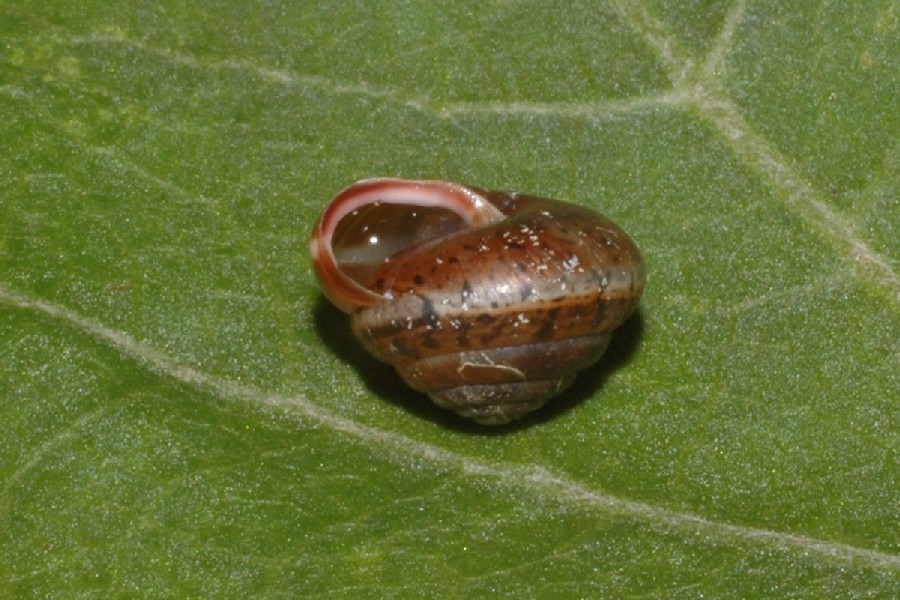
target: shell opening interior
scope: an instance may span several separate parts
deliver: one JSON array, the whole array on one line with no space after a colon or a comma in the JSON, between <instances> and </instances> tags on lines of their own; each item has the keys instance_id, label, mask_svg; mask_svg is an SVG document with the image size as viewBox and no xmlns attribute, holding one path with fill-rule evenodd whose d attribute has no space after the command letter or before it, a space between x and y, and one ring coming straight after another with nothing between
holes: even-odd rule
<instances>
[{"instance_id":1,"label":"shell opening interior","mask_svg":"<svg viewBox=\"0 0 900 600\"><path fill-rule=\"evenodd\" d=\"M452 210L438 207L380 202L374 202L362 206L348 213L336 224L331 243L336 262L346 276L365 287L378 267L395 254L412 246L448 235L469 227L468 223L457 213Z\"/></svg>"}]
</instances>

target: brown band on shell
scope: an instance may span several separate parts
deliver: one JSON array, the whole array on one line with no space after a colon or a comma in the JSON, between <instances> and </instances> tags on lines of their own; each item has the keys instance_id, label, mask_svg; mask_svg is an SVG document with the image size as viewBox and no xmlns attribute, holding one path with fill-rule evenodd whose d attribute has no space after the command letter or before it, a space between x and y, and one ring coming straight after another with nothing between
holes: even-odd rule
<instances>
[{"instance_id":1,"label":"brown band on shell","mask_svg":"<svg viewBox=\"0 0 900 600\"><path fill-rule=\"evenodd\" d=\"M446 182L379 179L359 182L339 193L317 223L310 246L316 273L326 295L341 309L351 314L352 330L371 354L392 365L413 388L429 393L435 402L481 422L495 424L517 418L568 387L577 372L599 360L614 330L635 310L645 284L644 264L635 244L614 222L586 208L529 195L490 191Z\"/></svg>"}]
</instances>

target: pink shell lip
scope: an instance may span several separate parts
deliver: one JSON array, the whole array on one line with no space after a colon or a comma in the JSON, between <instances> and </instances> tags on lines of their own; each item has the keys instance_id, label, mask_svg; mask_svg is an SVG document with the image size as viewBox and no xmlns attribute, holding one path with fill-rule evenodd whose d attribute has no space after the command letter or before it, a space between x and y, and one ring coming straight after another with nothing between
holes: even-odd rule
<instances>
[{"instance_id":1,"label":"pink shell lip","mask_svg":"<svg viewBox=\"0 0 900 600\"><path fill-rule=\"evenodd\" d=\"M339 192L322 214L314 227L310 244L310 252L316 276L324 293L336 307L347 313L382 302L385 298L367 289L346 275L338 263L332 247L332 239L338 223L345 217L361 207L376 202L415 206L443 208L455 212L470 226L476 227L505 218L486 198L471 188L458 184L437 180L409 180L394 178L374 178L359 181Z\"/></svg>"}]
</instances>

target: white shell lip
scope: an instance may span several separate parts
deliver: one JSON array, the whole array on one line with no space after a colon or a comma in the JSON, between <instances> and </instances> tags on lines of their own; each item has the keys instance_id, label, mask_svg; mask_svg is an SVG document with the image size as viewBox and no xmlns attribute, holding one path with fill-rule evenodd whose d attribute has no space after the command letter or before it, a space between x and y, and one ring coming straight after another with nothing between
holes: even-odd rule
<instances>
[{"instance_id":1,"label":"white shell lip","mask_svg":"<svg viewBox=\"0 0 900 600\"><path fill-rule=\"evenodd\" d=\"M351 313L359 309L376 304L386 298L360 285L343 272L333 252L332 243L333 234L340 220L363 206L376 202L414 206L443 208L455 212L470 226L475 227L504 219L504 215L483 196L468 186L440 180L414 180L386 177L363 179L341 190L326 208L314 227L310 244L310 252L315 272L324 293L334 305L344 312Z\"/></svg>"}]
</instances>

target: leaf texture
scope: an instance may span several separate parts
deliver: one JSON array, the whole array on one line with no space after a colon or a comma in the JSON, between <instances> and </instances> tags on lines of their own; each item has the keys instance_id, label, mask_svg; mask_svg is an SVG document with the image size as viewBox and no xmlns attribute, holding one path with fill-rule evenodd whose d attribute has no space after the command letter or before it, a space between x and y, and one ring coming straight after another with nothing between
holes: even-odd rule
<instances>
[{"instance_id":1,"label":"leaf texture","mask_svg":"<svg viewBox=\"0 0 900 600\"><path fill-rule=\"evenodd\" d=\"M165 4L46 2L0 6L0 107L0 332L0 409L7 431L0 441L0 594L6 597L893 597L900 594L900 531L897 400L900 383L900 118L897 110L900 19L894 2L512 2L376 2ZM379 175L443 179L557 197L599 209L635 238L648 263L649 283L640 310L615 336L608 356L557 403L511 427L489 431L439 410L366 355L315 286L306 251L311 225L332 194L354 180Z\"/></svg>"}]
</instances>

